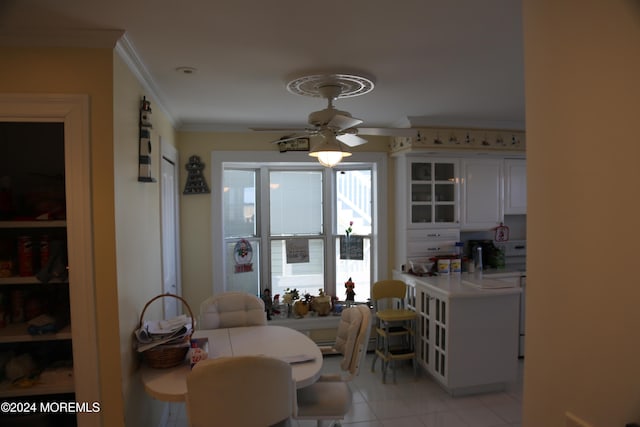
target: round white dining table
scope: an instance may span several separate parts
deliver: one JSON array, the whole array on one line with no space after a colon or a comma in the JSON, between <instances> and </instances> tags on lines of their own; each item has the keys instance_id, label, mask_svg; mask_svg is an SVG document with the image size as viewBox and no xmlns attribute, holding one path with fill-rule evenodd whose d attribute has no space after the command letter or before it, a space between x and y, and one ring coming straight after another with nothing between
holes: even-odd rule
<instances>
[{"instance_id":1,"label":"round white dining table","mask_svg":"<svg viewBox=\"0 0 640 427\"><path fill-rule=\"evenodd\" d=\"M323 360L319 347L308 337L302 333L293 329L281 326L271 326L267 325L206 330L199 330L193 333L193 338L208 338L208 358L251 355L262 355L282 359L290 362L292 367L292 375L298 389L312 384L319 378ZM155 369L143 364L140 370L142 382L147 393L154 398L162 401L175 402L184 401L187 391L186 378L191 369L187 360L176 367L161 369Z\"/></svg>"}]
</instances>

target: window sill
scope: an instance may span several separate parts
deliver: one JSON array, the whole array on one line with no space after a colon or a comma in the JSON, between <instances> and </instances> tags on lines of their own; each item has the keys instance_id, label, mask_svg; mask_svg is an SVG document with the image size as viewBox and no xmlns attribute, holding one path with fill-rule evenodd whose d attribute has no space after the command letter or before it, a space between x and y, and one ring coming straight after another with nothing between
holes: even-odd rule
<instances>
[{"instance_id":1,"label":"window sill","mask_svg":"<svg viewBox=\"0 0 640 427\"><path fill-rule=\"evenodd\" d=\"M340 320L340 316L328 315L330 316L309 316L302 318L275 318L269 321L268 320L268 325L279 326L283 326L302 331L307 331L321 329L337 329Z\"/></svg>"}]
</instances>

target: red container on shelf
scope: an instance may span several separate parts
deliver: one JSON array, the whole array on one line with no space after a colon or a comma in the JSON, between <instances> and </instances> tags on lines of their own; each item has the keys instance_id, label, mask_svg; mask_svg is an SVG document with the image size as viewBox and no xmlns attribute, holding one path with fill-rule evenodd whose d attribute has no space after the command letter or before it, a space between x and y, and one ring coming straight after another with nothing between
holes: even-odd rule
<instances>
[{"instance_id":1,"label":"red container on shelf","mask_svg":"<svg viewBox=\"0 0 640 427\"><path fill-rule=\"evenodd\" d=\"M18 236L18 271L20 276L31 276L34 274L33 269L33 244L31 236Z\"/></svg>"}]
</instances>

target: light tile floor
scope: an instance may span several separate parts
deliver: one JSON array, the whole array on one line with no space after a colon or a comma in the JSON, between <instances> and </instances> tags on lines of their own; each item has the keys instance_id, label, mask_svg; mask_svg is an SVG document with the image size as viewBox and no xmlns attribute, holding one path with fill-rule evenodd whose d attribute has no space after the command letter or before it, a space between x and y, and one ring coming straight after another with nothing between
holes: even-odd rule
<instances>
[{"instance_id":1,"label":"light tile floor","mask_svg":"<svg viewBox=\"0 0 640 427\"><path fill-rule=\"evenodd\" d=\"M351 384L353 392L353 406L351 411L342 422L342 426L375 427L521 427L523 361L520 360L517 380L502 392L490 393L461 397L452 397L426 374L422 373L416 378L410 365L398 367L396 383L393 383L392 375L388 373L386 385L382 383L378 362L375 374L370 371L373 354L368 354L367 359L358 376ZM171 404L168 427L187 427L188 423L183 404ZM332 356L325 358L323 372L339 372L340 357ZM317 424L313 421L298 421L294 420L291 427L311 427Z\"/></svg>"}]
</instances>

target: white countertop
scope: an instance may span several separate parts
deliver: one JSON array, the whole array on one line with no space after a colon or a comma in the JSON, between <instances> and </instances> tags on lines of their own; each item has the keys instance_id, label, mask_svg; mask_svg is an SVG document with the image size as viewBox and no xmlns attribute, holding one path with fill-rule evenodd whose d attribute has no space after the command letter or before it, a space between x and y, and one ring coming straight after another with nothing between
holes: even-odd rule
<instances>
[{"instance_id":1,"label":"white countertop","mask_svg":"<svg viewBox=\"0 0 640 427\"><path fill-rule=\"evenodd\" d=\"M401 273L394 271L394 274L401 274L404 281L409 284L416 285L423 285L450 298L482 298L495 296L519 294L522 292L521 288L505 281L501 281L500 277L496 277L491 274L484 273L481 279L472 273L457 273L448 275L432 276L416 276L411 274ZM510 276L502 276L505 277L514 277L512 272Z\"/></svg>"},{"instance_id":2,"label":"white countertop","mask_svg":"<svg viewBox=\"0 0 640 427\"><path fill-rule=\"evenodd\" d=\"M483 277L498 278L518 277L522 276L526 276L526 265L522 264L515 264L517 265L508 266L501 268L490 268L483 271Z\"/></svg>"}]
</instances>

